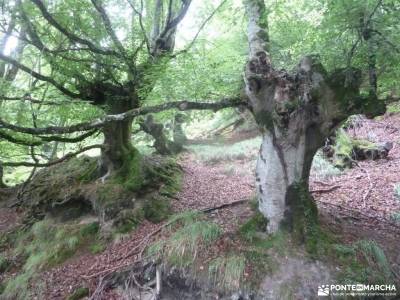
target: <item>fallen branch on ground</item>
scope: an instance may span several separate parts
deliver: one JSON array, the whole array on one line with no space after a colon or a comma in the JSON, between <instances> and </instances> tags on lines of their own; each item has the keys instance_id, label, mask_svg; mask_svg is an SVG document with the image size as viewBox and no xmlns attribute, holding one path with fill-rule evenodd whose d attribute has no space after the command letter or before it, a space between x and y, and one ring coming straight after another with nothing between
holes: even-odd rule
<instances>
[{"instance_id":1,"label":"fallen branch on ground","mask_svg":"<svg viewBox=\"0 0 400 300\"><path fill-rule=\"evenodd\" d=\"M124 256L117 259L114 261L119 261L127 258L133 255L137 254L138 256L136 260L130 264L135 264L142 261L144 251L145 251L151 238L160 232L165 228L171 225L176 222L176 220L172 220L161 225L143 238L139 244L133 248L126 254ZM214 207L207 208L193 212L209 213L213 211L237 205L242 204L248 201L248 199L243 199L227 203ZM105 270L89 275L81 275L81 277L85 279L89 279L97 277L102 275L106 276L112 272L126 266L117 266L119 267L112 268Z\"/></svg>"},{"instance_id":2,"label":"fallen branch on ground","mask_svg":"<svg viewBox=\"0 0 400 300\"><path fill-rule=\"evenodd\" d=\"M329 188L324 189L320 189L310 190L310 193L327 193L337 189L341 187L341 185L336 185L334 186L333 186Z\"/></svg>"}]
</instances>

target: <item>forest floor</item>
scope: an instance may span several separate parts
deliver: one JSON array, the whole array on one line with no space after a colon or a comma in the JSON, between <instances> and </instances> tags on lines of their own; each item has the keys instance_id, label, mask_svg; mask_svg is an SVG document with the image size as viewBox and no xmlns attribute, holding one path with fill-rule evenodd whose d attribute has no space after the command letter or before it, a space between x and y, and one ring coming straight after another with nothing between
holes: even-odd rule
<instances>
[{"instance_id":1,"label":"forest floor","mask_svg":"<svg viewBox=\"0 0 400 300\"><path fill-rule=\"evenodd\" d=\"M375 240L382 246L394 271L400 275L400 220L395 219L396 213L400 213L400 201L395 195L394 188L400 181L400 114L395 115L386 115L379 120L362 120L360 127L348 130L351 135L368 139L375 142L393 142L394 146L387 159L374 161L363 161L353 168L334 175L321 174L314 170L311 175L310 188L318 205L322 225L341 235L341 243L348 244L361 239ZM176 213L191 210L200 210L225 204L254 198L254 172L257 149L250 149L247 153L229 157L219 156L210 158L210 154L205 158L192 148L181 156L180 162L184 170L184 174L181 191L172 202L173 209ZM116 270L127 266L140 259L145 246L160 235L159 231L164 223L156 224L145 221L133 232L121 237L99 254L93 254L88 251L82 251L59 266L44 271L34 283L40 282L40 292L45 299L63 299L78 287L87 286L91 292L95 291L102 277ZM213 211L208 216L223 229L225 237L235 233L240 226L254 214L247 201ZM18 213L13 209L0 208L0 231L5 231L18 223ZM204 147L225 148L247 137L241 135ZM103 299L119 299L118 291L108 291ZM240 247L234 239L228 243L221 242L217 247ZM0 279L15 276L12 271L7 274L0 274ZM210 252L220 251L214 247ZM200 151L212 151L206 148Z\"/></svg>"}]
</instances>

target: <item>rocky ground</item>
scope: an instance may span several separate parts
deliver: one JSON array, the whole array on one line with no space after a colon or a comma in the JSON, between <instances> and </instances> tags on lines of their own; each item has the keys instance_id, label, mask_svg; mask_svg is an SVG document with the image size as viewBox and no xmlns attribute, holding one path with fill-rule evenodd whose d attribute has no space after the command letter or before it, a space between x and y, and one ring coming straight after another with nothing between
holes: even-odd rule
<instances>
[{"instance_id":1,"label":"rocky ground","mask_svg":"<svg viewBox=\"0 0 400 300\"><path fill-rule=\"evenodd\" d=\"M360 162L357 166L338 175L324 178L315 173L311 175L310 187L318 204L323 226L330 228L341 235L344 243L349 243L361 238L377 240L383 246L394 270L400 275L400 221L396 221L393 216L395 212L400 212L400 201L394 194L394 186L400 182L400 115L387 115L378 121L370 120L363 120L358 128L349 130L352 135L366 138L378 142L393 141L394 147L386 160ZM163 225L144 222L135 231L109 246L101 254L80 253L59 266L45 271L39 277L42 295L36 299L63 299L78 287L88 286L92 293L104 276L126 266L142 258L143 250L148 243L157 238ZM173 201L173 208L175 212L190 210L199 210L253 198L254 194L253 172L255 164L254 157L245 157L241 159L215 162L211 164L200 161L193 153L185 153L180 160L184 170L182 190ZM211 212L210 217L224 229L225 234L236 231L239 226L253 214L248 203L244 202ZM5 232L18 221L18 214L14 209L1 208L0 213L0 231ZM318 274L325 274L326 268L313 264L310 268L310 277L308 281L313 282ZM304 261L296 261L287 264L294 273L304 272ZM269 289L277 282L284 280L284 278L266 278L263 282L264 289ZM120 299L118 291L109 291L103 295L103 299ZM275 277L286 272L277 271ZM12 272L1 276L13 276ZM326 280L331 275L326 274Z\"/></svg>"}]
</instances>

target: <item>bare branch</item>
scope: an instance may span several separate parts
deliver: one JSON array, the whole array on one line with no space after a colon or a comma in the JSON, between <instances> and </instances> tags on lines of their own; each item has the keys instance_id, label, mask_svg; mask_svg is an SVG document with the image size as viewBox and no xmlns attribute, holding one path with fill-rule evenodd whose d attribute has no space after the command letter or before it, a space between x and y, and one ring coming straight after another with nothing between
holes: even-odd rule
<instances>
[{"instance_id":1,"label":"bare branch","mask_svg":"<svg viewBox=\"0 0 400 300\"><path fill-rule=\"evenodd\" d=\"M199 102L181 101L171 102L149 107L143 107L130 110L124 113L113 115L107 115L90 122L85 122L66 127L53 126L38 128L23 127L21 126L11 124L0 119L0 129L8 129L13 131L35 135L56 134L62 134L101 128L106 125L113 122L120 122L130 118L151 113L156 113L167 110L176 109L183 111L188 110L210 110L217 111L224 108L240 106L247 106L247 102L238 97L233 98L226 98L216 102Z\"/></svg>"},{"instance_id":2,"label":"bare branch","mask_svg":"<svg viewBox=\"0 0 400 300\"><path fill-rule=\"evenodd\" d=\"M99 148L103 148L104 146L100 144L97 144L85 147L84 147L79 150L75 152L66 154L65 156L59 159L45 163L41 163L23 162L1 162L1 166L16 167L22 166L29 167L48 167L53 165L58 164L69 159L89 150Z\"/></svg>"},{"instance_id":3,"label":"bare branch","mask_svg":"<svg viewBox=\"0 0 400 300\"><path fill-rule=\"evenodd\" d=\"M74 104L90 103L92 102L84 101L43 101L38 99L32 98L32 97L28 95L20 96L15 96L11 97L0 95L0 99L3 101L28 101L34 104L47 105L52 106L56 106Z\"/></svg>"},{"instance_id":4,"label":"bare branch","mask_svg":"<svg viewBox=\"0 0 400 300\"><path fill-rule=\"evenodd\" d=\"M99 130L95 129L94 129L83 134L72 138L59 136L55 135L56 136L37 136L38 140L26 140L14 137L6 132L0 131L0 138L12 143L15 144L26 146L39 146L49 142L77 143L80 142L93 135Z\"/></svg>"},{"instance_id":5,"label":"bare branch","mask_svg":"<svg viewBox=\"0 0 400 300\"><path fill-rule=\"evenodd\" d=\"M54 19L53 17L46 8L44 4L41 0L31 0L39 9L41 12L43 16L48 22L48 23L54 27L67 37L72 41L78 43L88 46L88 47L92 52L104 55L107 55L120 56L118 53L112 50L100 48L90 41L82 38L75 34L69 31Z\"/></svg>"},{"instance_id":6,"label":"bare branch","mask_svg":"<svg viewBox=\"0 0 400 300\"><path fill-rule=\"evenodd\" d=\"M10 57L6 56L1 53L0 54L0 60L2 60L6 62L11 64L21 70L38 79L42 81L45 81L51 84L56 88L66 95L72 98L76 98L89 99L80 94L77 94L69 90L62 85L57 82L52 78L41 74L36 72L28 67L20 63L16 60Z\"/></svg>"},{"instance_id":7,"label":"bare branch","mask_svg":"<svg viewBox=\"0 0 400 300\"><path fill-rule=\"evenodd\" d=\"M187 47L184 49L173 55L173 57L175 57L180 54L188 52L190 49L194 44L201 32L207 24L213 17L217 12L227 1L228 0L223 0L217 7L202 23L199 28L194 37Z\"/></svg>"},{"instance_id":8,"label":"bare branch","mask_svg":"<svg viewBox=\"0 0 400 300\"><path fill-rule=\"evenodd\" d=\"M150 53L150 45L145 28L143 22L143 18L142 14L143 10L143 0L141 0L141 6L140 11L137 10L134 5L130 0L127 0L133 11L138 15L139 21L139 25L140 25L144 40L145 41L148 53ZM140 46L139 50L141 48Z\"/></svg>"},{"instance_id":9,"label":"bare branch","mask_svg":"<svg viewBox=\"0 0 400 300\"><path fill-rule=\"evenodd\" d=\"M105 10L102 6L99 0L91 0L91 1L93 5L99 13L102 19L107 32L110 36L112 40L126 64L132 76L134 76L135 72L135 68L132 62L127 55L127 53L122 44L119 40L114 31L110 20Z\"/></svg>"}]
</instances>

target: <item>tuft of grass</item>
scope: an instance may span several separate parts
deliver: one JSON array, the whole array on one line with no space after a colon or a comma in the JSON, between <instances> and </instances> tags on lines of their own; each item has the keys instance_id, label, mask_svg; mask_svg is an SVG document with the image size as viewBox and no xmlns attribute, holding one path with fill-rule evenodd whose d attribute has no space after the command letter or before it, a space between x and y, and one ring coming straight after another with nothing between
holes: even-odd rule
<instances>
[{"instance_id":1,"label":"tuft of grass","mask_svg":"<svg viewBox=\"0 0 400 300\"><path fill-rule=\"evenodd\" d=\"M387 113L391 114L395 114L400 112L400 102L394 102L396 103L392 103L387 106Z\"/></svg>"},{"instance_id":2,"label":"tuft of grass","mask_svg":"<svg viewBox=\"0 0 400 300\"><path fill-rule=\"evenodd\" d=\"M318 151L313 160L311 171L317 178L328 179L342 174L342 171L327 160L324 158L320 152L319 153Z\"/></svg>"},{"instance_id":3,"label":"tuft of grass","mask_svg":"<svg viewBox=\"0 0 400 300\"><path fill-rule=\"evenodd\" d=\"M98 241L94 243L90 246L90 252L93 254L97 254L102 252L106 249L106 245L102 242L100 241Z\"/></svg>"},{"instance_id":4,"label":"tuft of grass","mask_svg":"<svg viewBox=\"0 0 400 300\"><path fill-rule=\"evenodd\" d=\"M79 287L66 299L69 300L78 300L83 298L89 296L89 289L86 287Z\"/></svg>"},{"instance_id":5,"label":"tuft of grass","mask_svg":"<svg viewBox=\"0 0 400 300\"><path fill-rule=\"evenodd\" d=\"M396 183L394 186L394 194L396 198L396 199L400 201L400 183Z\"/></svg>"},{"instance_id":6,"label":"tuft of grass","mask_svg":"<svg viewBox=\"0 0 400 300\"><path fill-rule=\"evenodd\" d=\"M197 158L207 163L212 164L222 161L229 161L241 159L256 159L261 143L261 138L258 137L246 140L229 145L214 145L193 145L187 148L194 152Z\"/></svg>"},{"instance_id":7,"label":"tuft of grass","mask_svg":"<svg viewBox=\"0 0 400 300\"><path fill-rule=\"evenodd\" d=\"M174 266L181 268L187 267L194 262L203 248L208 246L220 236L221 230L217 224L206 221L202 219L200 213L190 212L185 212L171 217L167 224L169 224L169 230L172 232L168 238L158 241L151 245L148 250L149 255L158 257L168 264Z\"/></svg>"},{"instance_id":8,"label":"tuft of grass","mask_svg":"<svg viewBox=\"0 0 400 300\"><path fill-rule=\"evenodd\" d=\"M339 244L333 245L335 256L339 263L345 267L339 276L342 281L346 283L359 282L368 282L372 284L381 284L392 281L393 277L390 265L383 250L375 241L369 240L361 240L349 245L341 245Z\"/></svg>"},{"instance_id":9,"label":"tuft of grass","mask_svg":"<svg viewBox=\"0 0 400 300\"><path fill-rule=\"evenodd\" d=\"M242 225L239 229L239 234L247 240L252 241L257 237L257 233L261 232L265 232L268 221L260 212L255 212L254 216L252 217Z\"/></svg>"},{"instance_id":10,"label":"tuft of grass","mask_svg":"<svg viewBox=\"0 0 400 300\"><path fill-rule=\"evenodd\" d=\"M35 223L29 231L20 234L16 243L16 247L13 254L18 257L25 258L25 262L19 275L7 282L3 295L6 298L29 299L29 284L41 270L61 263L73 255L81 247L96 236L99 229L98 223L91 223L83 225L73 224L57 225L46 219L45 220Z\"/></svg>"},{"instance_id":11,"label":"tuft of grass","mask_svg":"<svg viewBox=\"0 0 400 300\"><path fill-rule=\"evenodd\" d=\"M396 212L392 214L391 217L392 220L398 223L400 223L400 212Z\"/></svg>"},{"instance_id":12,"label":"tuft of grass","mask_svg":"<svg viewBox=\"0 0 400 300\"><path fill-rule=\"evenodd\" d=\"M240 288L244 273L246 264L246 260L244 256L234 255L226 257L219 257L211 261L208 268L209 276L210 281L215 285L227 290L232 290Z\"/></svg>"},{"instance_id":13,"label":"tuft of grass","mask_svg":"<svg viewBox=\"0 0 400 300\"><path fill-rule=\"evenodd\" d=\"M220 235L221 231L218 225L204 221L195 221L194 223L184 226L176 231L167 239L156 243L149 248L149 253L158 256L171 265L181 268L187 267L195 261L200 249L210 244L211 242L216 240Z\"/></svg>"},{"instance_id":14,"label":"tuft of grass","mask_svg":"<svg viewBox=\"0 0 400 300\"><path fill-rule=\"evenodd\" d=\"M0 273L6 271L10 265L10 264L9 260L2 255L0 253Z\"/></svg>"}]
</instances>

